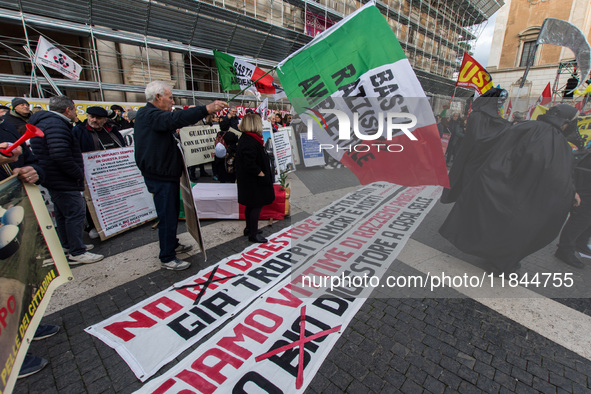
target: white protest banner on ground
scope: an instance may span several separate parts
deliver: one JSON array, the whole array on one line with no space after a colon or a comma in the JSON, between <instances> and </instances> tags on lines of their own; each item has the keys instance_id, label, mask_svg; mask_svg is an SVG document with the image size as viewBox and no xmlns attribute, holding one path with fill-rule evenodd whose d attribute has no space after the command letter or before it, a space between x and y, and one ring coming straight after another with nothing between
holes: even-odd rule
<instances>
[{"instance_id":1,"label":"white protest banner on ground","mask_svg":"<svg viewBox=\"0 0 591 394\"><path fill-rule=\"evenodd\" d=\"M108 150L83 153L86 187L85 196L94 221L97 226L97 230L102 240L155 218L156 214L152 196L148 191L143 178L135 162L133 146Z\"/></svg>"},{"instance_id":2,"label":"white protest banner on ground","mask_svg":"<svg viewBox=\"0 0 591 394\"><path fill-rule=\"evenodd\" d=\"M344 234L350 226L362 220L382 203L401 191L403 187L381 182L363 188L344 197L299 223L268 237L269 243L251 245L244 252L229 257L168 289L153 296L104 321L87 328L87 332L95 336L116 350L140 380L145 381L167 363L243 309L253 300L278 283L289 274L293 264L298 264L321 250L327 241ZM311 244L303 248L291 248L291 242L302 238L312 238ZM200 289L210 278L213 282L207 285L207 292L199 297Z\"/></svg>"},{"instance_id":3,"label":"white protest banner on ground","mask_svg":"<svg viewBox=\"0 0 591 394\"><path fill-rule=\"evenodd\" d=\"M215 144L214 144L217 134L220 130L219 125L206 125L202 126L193 126L181 128L179 133L186 166L189 167L211 162L214 160L215 154Z\"/></svg>"},{"instance_id":4,"label":"white protest banner on ground","mask_svg":"<svg viewBox=\"0 0 591 394\"><path fill-rule=\"evenodd\" d=\"M324 158L323 152L320 148L320 143L314 135L312 139L308 139L305 134L301 133L300 137L302 149L302 154L303 160L305 167L318 166L322 166L326 164Z\"/></svg>"},{"instance_id":5,"label":"white protest banner on ground","mask_svg":"<svg viewBox=\"0 0 591 394\"><path fill-rule=\"evenodd\" d=\"M295 165L293 160L292 149L288 131L292 128L286 127L280 127L277 132L271 134L273 143L274 155L276 160L276 164L279 171L279 173L287 172L291 172L295 171Z\"/></svg>"},{"instance_id":6,"label":"white protest banner on ground","mask_svg":"<svg viewBox=\"0 0 591 394\"><path fill-rule=\"evenodd\" d=\"M299 238L299 250L292 245L292 253L296 256L298 252L321 243L325 247L313 255L289 277L276 285L169 371L140 388L137 393L176 393L180 391L210 393L253 392L257 390L275 393L299 393L305 390L340 336L374 288L370 286L339 286L333 289L305 285L304 276L327 277L357 273L355 277L362 278L359 265L366 269L374 267L370 275L380 279L440 196L441 188L430 186L413 188L399 187L396 195L387 201L381 200L376 210L367 211L363 221L350 224L363 203L325 211L326 222L331 221L332 229ZM331 231L344 224L348 232L338 235Z\"/></svg>"},{"instance_id":7,"label":"white protest banner on ground","mask_svg":"<svg viewBox=\"0 0 591 394\"><path fill-rule=\"evenodd\" d=\"M42 36L40 36L38 42L35 54L34 61L36 64L51 68L59 72L65 76L73 80L79 80L79 78L82 68L79 64Z\"/></svg>"}]
</instances>

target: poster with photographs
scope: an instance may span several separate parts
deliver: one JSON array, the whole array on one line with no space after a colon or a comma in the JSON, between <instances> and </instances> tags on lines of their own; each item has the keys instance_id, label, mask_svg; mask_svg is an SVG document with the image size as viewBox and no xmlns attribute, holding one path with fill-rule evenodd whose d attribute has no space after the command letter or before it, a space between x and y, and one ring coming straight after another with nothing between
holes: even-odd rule
<instances>
[{"instance_id":1,"label":"poster with photographs","mask_svg":"<svg viewBox=\"0 0 591 394\"><path fill-rule=\"evenodd\" d=\"M31 340L49 302L50 297L55 288L73 278L53 224L37 186L28 184L24 185L15 175L0 182L0 367L0 392L11 392Z\"/></svg>"}]
</instances>

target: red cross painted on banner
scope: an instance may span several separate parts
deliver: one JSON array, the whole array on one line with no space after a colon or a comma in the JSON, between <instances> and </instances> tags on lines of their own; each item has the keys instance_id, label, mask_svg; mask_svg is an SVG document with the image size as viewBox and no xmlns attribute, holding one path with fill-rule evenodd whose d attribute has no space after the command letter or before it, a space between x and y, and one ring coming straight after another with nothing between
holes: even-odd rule
<instances>
[{"instance_id":1,"label":"red cross painted on banner","mask_svg":"<svg viewBox=\"0 0 591 394\"><path fill-rule=\"evenodd\" d=\"M300 389L303 385L304 350L304 346L306 343L325 336L340 330L341 325L335 327L327 330L322 331L307 337L305 335L305 314L306 306L301 307L300 326L300 338L296 341L265 353L256 357L254 361L258 362L295 347L299 345L298 367L298 371L296 381L296 389Z\"/></svg>"},{"instance_id":2,"label":"red cross painted on banner","mask_svg":"<svg viewBox=\"0 0 591 394\"><path fill-rule=\"evenodd\" d=\"M216 279L213 278L219 266L216 266L212 271L209 276L206 282L201 282L175 287L173 286L169 291L195 287L203 286L195 299L193 305L197 305L204 294L206 289L208 288L211 283L225 281L231 279L235 277L242 276L243 274L234 275Z\"/></svg>"}]
</instances>

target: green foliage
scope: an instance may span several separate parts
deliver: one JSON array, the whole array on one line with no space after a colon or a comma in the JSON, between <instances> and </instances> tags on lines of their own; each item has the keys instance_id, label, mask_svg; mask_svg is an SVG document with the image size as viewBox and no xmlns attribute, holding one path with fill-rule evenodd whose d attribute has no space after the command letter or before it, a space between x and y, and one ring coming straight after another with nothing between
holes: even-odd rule
<instances>
[{"instance_id":1,"label":"green foliage","mask_svg":"<svg viewBox=\"0 0 591 394\"><path fill-rule=\"evenodd\" d=\"M281 186L281 189L284 190L289 187L289 183L287 183L287 178L288 172L286 171L282 171L280 174L279 178L279 182Z\"/></svg>"}]
</instances>

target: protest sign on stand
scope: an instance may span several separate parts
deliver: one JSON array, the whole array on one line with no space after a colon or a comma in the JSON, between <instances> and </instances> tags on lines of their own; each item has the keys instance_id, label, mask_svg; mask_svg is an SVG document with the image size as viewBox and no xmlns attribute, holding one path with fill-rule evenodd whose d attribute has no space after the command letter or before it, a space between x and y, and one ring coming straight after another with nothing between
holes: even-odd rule
<instances>
[{"instance_id":1,"label":"protest sign on stand","mask_svg":"<svg viewBox=\"0 0 591 394\"><path fill-rule=\"evenodd\" d=\"M215 141L217 134L220 130L219 125L214 125L212 126L207 125L203 126L191 126L180 129L179 135L181 139L181 144L184 155L186 167L190 167L211 162L213 162L215 154Z\"/></svg>"},{"instance_id":2,"label":"protest sign on stand","mask_svg":"<svg viewBox=\"0 0 591 394\"><path fill-rule=\"evenodd\" d=\"M273 149L276 166L279 174L286 172L291 172L295 171L295 165L293 159L292 149L288 131L292 129L288 127L280 127L277 132L271 134L273 145Z\"/></svg>"},{"instance_id":3,"label":"protest sign on stand","mask_svg":"<svg viewBox=\"0 0 591 394\"><path fill-rule=\"evenodd\" d=\"M304 133L299 134L301 141L303 162L304 162L305 167L319 166L323 166L326 164L322 150L320 148L320 143L314 135L312 139L308 139Z\"/></svg>"},{"instance_id":4,"label":"protest sign on stand","mask_svg":"<svg viewBox=\"0 0 591 394\"><path fill-rule=\"evenodd\" d=\"M101 241L156 218L156 212L151 194L147 190L142 174L136 164L134 156L134 146L115 149L83 153L86 186L85 187L85 198Z\"/></svg>"}]
</instances>

